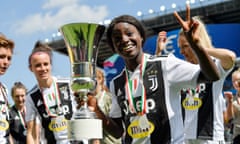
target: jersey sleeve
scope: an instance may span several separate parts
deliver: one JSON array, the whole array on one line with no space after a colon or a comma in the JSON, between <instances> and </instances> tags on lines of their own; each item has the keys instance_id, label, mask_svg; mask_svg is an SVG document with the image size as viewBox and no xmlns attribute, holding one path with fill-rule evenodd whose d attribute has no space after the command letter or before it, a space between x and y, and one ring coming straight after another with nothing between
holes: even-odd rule
<instances>
[{"instance_id":1,"label":"jersey sleeve","mask_svg":"<svg viewBox=\"0 0 240 144\"><path fill-rule=\"evenodd\" d=\"M37 111L32 100L30 95L27 95L26 100L26 117L25 115L26 122L28 122L32 120L35 120L37 116Z\"/></svg>"},{"instance_id":2,"label":"jersey sleeve","mask_svg":"<svg viewBox=\"0 0 240 144\"><path fill-rule=\"evenodd\" d=\"M165 72L168 81L171 86L179 87L181 89L186 87L193 88L197 86L197 80L201 70L199 65L193 64L190 63L175 57L175 56L171 54L168 57L166 60L165 64L166 74Z\"/></svg>"},{"instance_id":3,"label":"jersey sleeve","mask_svg":"<svg viewBox=\"0 0 240 144\"><path fill-rule=\"evenodd\" d=\"M229 70L224 70L224 69L221 64L221 61L218 59L214 59L215 63L220 74L220 78L226 78L229 73L233 70L234 66L233 64L232 68L228 69Z\"/></svg>"}]
</instances>

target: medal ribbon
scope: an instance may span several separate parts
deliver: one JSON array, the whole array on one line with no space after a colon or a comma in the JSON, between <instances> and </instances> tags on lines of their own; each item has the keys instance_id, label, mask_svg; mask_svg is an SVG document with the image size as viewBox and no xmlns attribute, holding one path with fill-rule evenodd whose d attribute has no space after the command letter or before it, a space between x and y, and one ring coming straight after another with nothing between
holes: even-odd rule
<instances>
[{"instance_id":1,"label":"medal ribbon","mask_svg":"<svg viewBox=\"0 0 240 144\"><path fill-rule=\"evenodd\" d=\"M187 90L189 94L189 96L195 97L196 93L200 92L199 91L199 87L198 85L196 89L189 89Z\"/></svg>"},{"instance_id":2,"label":"medal ribbon","mask_svg":"<svg viewBox=\"0 0 240 144\"><path fill-rule=\"evenodd\" d=\"M26 129L26 123L23 114L19 110L17 110L18 111L18 116L20 117L20 122L21 122L21 124L23 125L24 129ZM25 109L24 110L23 113L25 113ZM24 107L25 108L25 107Z\"/></svg>"},{"instance_id":3,"label":"medal ribbon","mask_svg":"<svg viewBox=\"0 0 240 144\"><path fill-rule=\"evenodd\" d=\"M2 114L4 111L5 110L7 118L9 118L9 114L8 109L10 106L8 102L7 96L7 92L6 88L1 84L3 83L0 83L0 92L4 99L5 103L4 104L0 104L1 105L0 110L0 120L2 118Z\"/></svg>"},{"instance_id":4,"label":"medal ribbon","mask_svg":"<svg viewBox=\"0 0 240 144\"><path fill-rule=\"evenodd\" d=\"M44 96L42 93L43 101L43 102L45 106L47 112L49 116L53 117L57 117L58 116L58 112L55 113L55 114L51 112L49 107L51 106L48 105L48 101L53 101L54 99L58 109L60 109L61 102L60 101L60 95L58 90L57 83L53 80L54 93L48 94L47 95L47 96ZM46 99L44 98L46 97Z\"/></svg>"},{"instance_id":5,"label":"medal ribbon","mask_svg":"<svg viewBox=\"0 0 240 144\"><path fill-rule=\"evenodd\" d=\"M0 83L0 87L1 93L3 97L5 102L5 106L8 107L9 105L7 97L7 92L4 86ZM5 107L1 107L1 112L2 112ZM6 109L6 111L7 111L7 110Z\"/></svg>"},{"instance_id":6,"label":"medal ribbon","mask_svg":"<svg viewBox=\"0 0 240 144\"><path fill-rule=\"evenodd\" d=\"M140 75L139 79L130 80L129 75L127 69L125 69L126 75L126 90L128 98L128 99L130 110L133 114L134 113L142 115L145 114L146 110L146 92L145 88L143 84L143 77L146 65L146 57L143 53L142 60L140 66ZM140 76L142 79L142 83L141 81L142 87L141 103L141 107L139 113L137 110L136 101L134 105L134 103L133 88L134 90L136 89L138 84L141 82L139 82Z\"/></svg>"}]
</instances>

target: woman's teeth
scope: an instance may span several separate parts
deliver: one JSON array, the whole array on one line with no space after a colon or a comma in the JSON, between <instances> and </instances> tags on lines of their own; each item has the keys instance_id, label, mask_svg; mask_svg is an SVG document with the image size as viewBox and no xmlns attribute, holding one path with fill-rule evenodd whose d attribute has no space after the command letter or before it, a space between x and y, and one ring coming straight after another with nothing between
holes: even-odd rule
<instances>
[{"instance_id":1,"label":"woman's teeth","mask_svg":"<svg viewBox=\"0 0 240 144\"><path fill-rule=\"evenodd\" d=\"M127 50L127 49L131 48L131 46L127 46L123 48L123 50Z\"/></svg>"}]
</instances>

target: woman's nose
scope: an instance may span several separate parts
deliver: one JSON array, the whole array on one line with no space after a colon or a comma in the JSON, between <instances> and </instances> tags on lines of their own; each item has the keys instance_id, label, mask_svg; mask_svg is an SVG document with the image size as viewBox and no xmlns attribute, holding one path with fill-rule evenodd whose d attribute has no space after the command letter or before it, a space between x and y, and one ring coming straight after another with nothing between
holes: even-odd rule
<instances>
[{"instance_id":1,"label":"woman's nose","mask_svg":"<svg viewBox=\"0 0 240 144\"><path fill-rule=\"evenodd\" d=\"M180 50L180 54L184 54L184 51L181 47Z\"/></svg>"},{"instance_id":2,"label":"woman's nose","mask_svg":"<svg viewBox=\"0 0 240 144\"><path fill-rule=\"evenodd\" d=\"M130 38L126 35L123 35L122 37L122 41L127 42L129 39Z\"/></svg>"}]
</instances>

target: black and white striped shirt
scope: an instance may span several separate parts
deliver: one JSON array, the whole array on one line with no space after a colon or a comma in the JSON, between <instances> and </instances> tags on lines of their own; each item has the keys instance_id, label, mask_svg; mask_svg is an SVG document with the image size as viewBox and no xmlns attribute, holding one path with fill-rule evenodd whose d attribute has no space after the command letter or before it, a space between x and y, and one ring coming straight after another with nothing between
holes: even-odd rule
<instances>
[{"instance_id":1,"label":"black and white striped shirt","mask_svg":"<svg viewBox=\"0 0 240 144\"><path fill-rule=\"evenodd\" d=\"M184 86L196 86L197 78L200 72L199 66L193 65L176 58L172 54L167 57L156 57L152 56L148 57L144 74L143 79L143 84L146 90L146 101L147 107L146 111L148 120L154 128L153 132L149 135L144 137L137 137L138 131L136 131L136 137L131 136L131 129L129 133L130 125L134 125L134 120L138 117L129 110L129 105L128 98L126 92L126 74L124 69L117 77L115 77L112 81L110 85L110 89L113 93L112 106L110 113L111 118L122 118L124 122L126 130L127 131L125 140L126 144L144 143L147 144L169 144L167 143L176 144L180 144L184 142L183 124L181 112L180 97L178 93ZM141 85L140 88L136 93L133 98L135 102L139 102L141 98ZM139 69L137 69L132 73L138 73ZM138 133L141 134L141 131Z\"/></svg>"}]
</instances>

